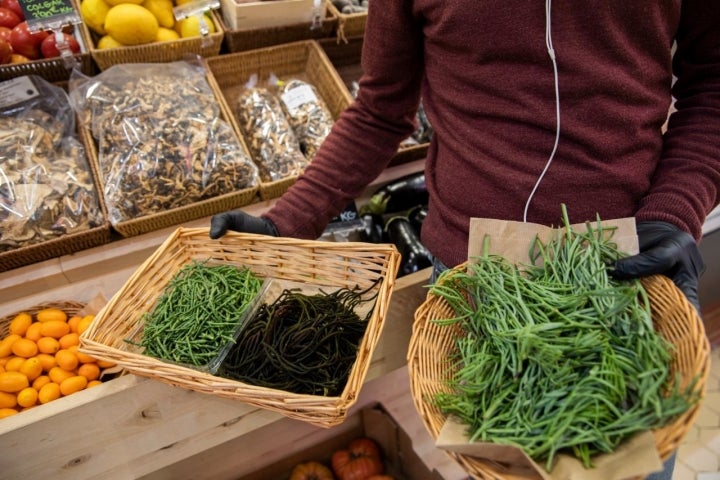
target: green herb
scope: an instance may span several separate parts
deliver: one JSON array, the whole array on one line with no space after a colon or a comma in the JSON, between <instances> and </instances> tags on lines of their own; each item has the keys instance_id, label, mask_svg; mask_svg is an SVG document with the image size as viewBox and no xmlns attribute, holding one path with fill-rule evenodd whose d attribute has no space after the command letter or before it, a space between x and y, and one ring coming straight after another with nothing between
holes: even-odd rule
<instances>
[{"instance_id":1,"label":"green herb","mask_svg":"<svg viewBox=\"0 0 720 480\"><path fill-rule=\"evenodd\" d=\"M698 401L692 385L682 391L669 373L672 345L653 329L649 300L639 280L619 282L609 275L607 265L621 255L612 241L613 229L603 226L599 219L582 232L572 229L563 205L564 228L546 244L536 238L531 248L528 265L514 265L502 257L486 253L468 265L468 271L449 270L431 290L452 306L455 317L439 321L442 325L459 324L465 334L456 341L457 350L452 357L451 393L438 394L434 400L443 413L456 415L467 425L471 440L513 445L520 448L549 471L558 452L572 453L588 467L592 465L591 456L601 452L610 452L633 433L661 427Z\"/></svg>"},{"instance_id":2,"label":"green herb","mask_svg":"<svg viewBox=\"0 0 720 480\"><path fill-rule=\"evenodd\" d=\"M179 363L200 366L209 363L228 342L234 342L234 333L241 317L261 289L262 280L248 269L226 264L210 264L198 261L192 261L181 268L166 287L153 310L144 315L145 323L143 334L139 344L147 355Z\"/></svg>"},{"instance_id":3,"label":"green herb","mask_svg":"<svg viewBox=\"0 0 720 480\"><path fill-rule=\"evenodd\" d=\"M372 286L365 290L341 288L331 293L304 294L297 289L285 289L271 304L263 304L244 330L224 361L218 374L222 376L250 384L302 394L333 396L340 394L346 383L350 372L356 360L358 347L365 332L372 308L363 319L355 312L360 303L373 302L377 294L366 297Z\"/></svg>"}]
</instances>

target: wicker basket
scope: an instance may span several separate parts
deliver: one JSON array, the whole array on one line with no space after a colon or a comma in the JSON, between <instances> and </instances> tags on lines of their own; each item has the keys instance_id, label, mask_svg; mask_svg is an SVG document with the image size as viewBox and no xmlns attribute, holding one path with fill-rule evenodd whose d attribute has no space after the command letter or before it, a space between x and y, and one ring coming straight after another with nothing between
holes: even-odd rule
<instances>
[{"instance_id":1,"label":"wicker basket","mask_svg":"<svg viewBox=\"0 0 720 480\"><path fill-rule=\"evenodd\" d=\"M90 30L84 22L81 28L85 29L85 36L90 39L91 44L89 50L93 60L99 69L103 71L114 65L128 63L160 63L184 60L187 54L194 54L203 57L208 57L218 55L222 46L224 34L218 14L214 11L209 11L210 15L216 28L215 32L202 37L191 37L163 42L157 42L133 46L126 46L118 48L99 49L95 48L100 36Z\"/></svg>"},{"instance_id":2,"label":"wicker basket","mask_svg":"<svg viewBox=\"0 0 720 480\"><path fill-rule=\"evenodd\" d=\"M368 13L364 12L348 14L341 13L334 5L332 1L327 1L328 8L338 19L338 27L336 33L339 40L344 41L348 38L356 36L360 36L364 35L365 27L368 15Z\"/></svg>"},{"instance_id":3,"label":"wicker basket","mask_svg":"<svg viewBox=\"0 0 720 480\"><path fill-rule=\"evenodd\" d=\"M257 74L260 79L265 79L272 73L281 78L292 76L314 85L335 119L353 100L325 54L314 40L308 40L243 52L231 53L205 59L206 64L211 73L210 80L222 94L225 109L232 112L231 108L250 75ZM260 182L260 197L264 200L280 197L296 180L296 175L271 182ZM244 137L235 114L230 113L231 122L239 136Z\"/></svg>"},{"instance_id":4,"label":"wicker basket","mask_svg":"<svg viewBox=\"0 0 720 480\"><path fill-rule=\"evenodd\" d=\"M248 205L258 200L259 185L250 187L198 201L193 203L115 223L110 227L123 237L127 238L177 225ZM99 161L98 146L88 128L83 128L89 147L91 164L93 173L98 180L100 192L104 192L104 188ZM219 104L221 118L230 124L231 128L235 131L231 113L227 110L227 106L221 100L222 95L207 74L206 78ZM238 141L245 153L250 158L247 147L241 135L237 135Z\"/></svg>"},{"instance_id":5,"label":"wicker basket","mask_svg":"<svg viewBox=\"0 0 720 480\"><path fill-rule=\"evenodd\" d=\"M97 162L96 151L93 140L88 131L78 126L78 139L84 146L100 208L104 219L103 224L92 228L63 235L40 243L23 246L4 252L0 252L0 272L6 271L46 260L63 256L108 243L112 240L111 228L108 218L108 212L103 197L98 172L96 168Z\"/></svg>"},{"instance_id":6,"label":"wicker basket","mask_svg":"<svg viewBox=\"0 0 720 480\"><path fill-rule=\"evenodd\" d=\"M462 331L456 326L438 326L434 320L453 317L453 311L441 297L428 293L426 301L417 309L408 354L408 363L412 393L415 406L431 436L436 440L447 416L428 400L434 397L437 393L450 391L446 383L449 364L448 355L455 347L454 337ZM700 377L695 388L704 395L705 385L710 368L710 348L702 321L693 307L669 279L663 276L652 276L642 280L650 298L653 322L657 330L676 347L676 354L672 362L672 371L680 373L686 387L695 376ZM701 406L697 403L673 423L653 432L659 454L664 461L677 449L691 426ZM502 464L453 452L447 452L461 467L475 478L486 480L504 480L508 478Z\"/></svg>"},{"instance_id":7,"label":"wicker basket","mask_svg":"<svg viewBox=\"0 0 720 480\"><path fill-rule=\"evenodd\" d=\"M393 246L361 243L336 243L280 238L230 232L218 240L209 240L207 228L178 228L138 269L98 314L90 327L81 337L80 351L117 364L133 374L149 377L195 391L238 400L323 427L328 427L341 423L357 399L383 326L399 263L399 254ZM168 282L183 265L197 258L245 265L259 276L328 287L368 287L377 281L378 296L346 385L340 396L334 397L296 394L247 384L163 361L131 351L133 347L123 340L142 323L143 313L150 310Z\"/></svg>"}]
</instances>

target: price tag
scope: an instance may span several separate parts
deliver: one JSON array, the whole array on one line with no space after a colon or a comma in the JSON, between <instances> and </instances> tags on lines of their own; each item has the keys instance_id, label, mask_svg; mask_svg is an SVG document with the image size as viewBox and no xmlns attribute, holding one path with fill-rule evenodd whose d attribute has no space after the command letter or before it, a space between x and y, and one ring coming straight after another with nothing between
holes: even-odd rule
<instances>
[{"instance_id":1,"label":"price tag","mask_svg":"<svg viewBox=\"0 0 720 480\"><path fill-rule=\"evenodd\" d=\"M36 87L32 81L28 76L21 76L0 83L0 108L4 109L12 105L26 101L38 96L40 95Z\"/></svg>"},{"instance_id":2,"label":"price tag","mask_svg":"<svg viewBox=\"0 0 720 480\"><path fill-rule=\"evenodd\" d=\"M64 25L75 24L79 24L81 20L77 12L73 6L71 0L22 0L20 4L25 16L29 30L32 32L43 30L51 30L56 29Z\"/></svg>"}]
</instances>

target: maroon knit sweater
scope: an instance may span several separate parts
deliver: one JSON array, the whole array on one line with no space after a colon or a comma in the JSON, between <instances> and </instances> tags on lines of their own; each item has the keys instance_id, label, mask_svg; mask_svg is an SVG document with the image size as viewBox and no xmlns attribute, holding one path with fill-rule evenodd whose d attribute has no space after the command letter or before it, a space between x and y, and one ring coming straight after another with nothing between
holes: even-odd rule
<instances>
[{"instance_id":1,"label":"maroon knit sweater","mask_svg":"<svg viewBox=\"0 0 720 480\"><path fill-rule=\"evenodd\" d=\"M466 260L469 217L483 217L522 221L527 200L552 150L556 131L554 75L545 40L545 2L540 0L372 0L368 16L362 58L363 75L357 100L344 112L307 170L266 215L282 235L315 239L333 216L381 173L403 139L413 131L413 118L421 97L434 131L426 162L426 178L430 195L429 211L422 229L423 243L449 267ZM559 225L562 203L567 205L571 222L635 216L637 220L660 220L670 222L700 238L703 220L717 203L720 180L720 3L716 0L554 0L551 11L551 36L558 64L561 123L557 154L528 206L527 222ZM663 136L662 129L670 106L673 73L677 79L672 89L676 109ZM671 52L674 39L678 41L674 59Z\"/></svg>"}]
</instances>

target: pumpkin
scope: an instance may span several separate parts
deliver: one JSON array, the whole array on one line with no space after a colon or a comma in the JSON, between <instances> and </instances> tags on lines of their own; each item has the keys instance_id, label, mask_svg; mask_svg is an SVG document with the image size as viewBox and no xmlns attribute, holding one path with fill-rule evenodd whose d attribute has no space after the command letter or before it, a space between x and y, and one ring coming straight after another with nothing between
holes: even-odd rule
<instances>
[{"instance_id":1,"label":"pumpkin","mask_svg":"<svg viewBox=\"0 0 720 480\"><path fill-rule=\"evenodd\" d=\"M321 463L314 461L308 461L308 462L297 464L293 469L289 478L289 480L335 480L332 471L328 467Z\"/></svg>"},{"instance_id":2,"label":"pumpkin","mask_svg":"<svg viewBox=\"0 0 720 480\"><path fill-rule=\"evenodd\" d=\"M384 465L381 456L380 449L375 441L366 437L361 437L351 441L346 449L336 450L331 457L331 463L333 471L339 480L364 480L368 477L384 473Z\"/></svg>"}]
</instances>

